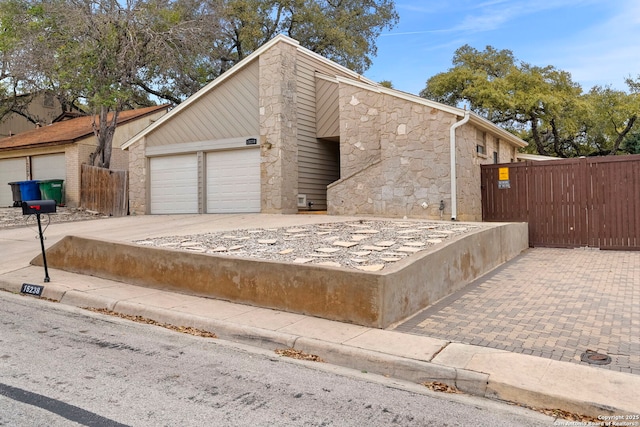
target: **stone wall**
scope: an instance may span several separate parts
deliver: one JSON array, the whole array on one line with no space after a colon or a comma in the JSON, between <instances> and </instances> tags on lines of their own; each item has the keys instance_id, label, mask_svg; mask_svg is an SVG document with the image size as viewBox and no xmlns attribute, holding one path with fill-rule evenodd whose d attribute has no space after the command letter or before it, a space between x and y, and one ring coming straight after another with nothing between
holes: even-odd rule
<instances>
[{"instance_id":1,"label":"stone wall","mask_svg":"<svg viewBox=\"0 0 640 427\"><path fill-rule=\"evenodd\" d=\"M147 213L147 193L146 189L147 173L147 160L145 156L146 138L142 139L128 148L129 164L129 209L131 215L139 215Z\"/></svg>"},{"instance_id":2,"label":"stone wall","mask_svg":"<svg viewBox=\"0 0 640 427\"><path fill-rule=\"evenodd\" d=\"M498 163L509 163L517 156L515 147L493 135L487 133L483 142L481 138L483 132L470 124L466 124L457 130L456 141L457 146L458 208L457 219L463 221L482 221L481 178L481 164L494 164L493 152L498 152ZM476 150L476 145L485 143L486 155L478 154Z\"/></svg>"},{"instance_id":3,"label":"stone wall","mask_svg":"<svg viewBox=\"0 0 640 427\"><path fill-rule=\"evenodd\" d=\"M356 108L341 106L341 130L359 129L364 132L342 135L341 144L341 170L353 171L328 187L329 214L370 214L386 216L405 216L437 219L441 217L439 208L441 199L445 202L445 210L442 216L447 217L447 209L450 205L449 150L449 129L456 119L453 115L431 107L411 102L400 98L353 86L342 88L347 84L341 83L341 102L347 101ZM357 151L370 146L372 153L368 156ZM380 140L379 152L375 141Z\"/></svg>"},{"instance_id":4,"label":"stone wall","mask_svg":"<svg viewBox=\"0 0 640 427\"><path fill-rule=\"evenodd\" d=\"M328 186L328 213L339 215L354 215L358 214L436 219L451 219L450 127L460 118L451 113L400 97L382 93L373 88L368 89L361 85L340 82L341 179ZM515 158L515 148L495 135L467 123L456 130L457 219L463 221L482 221L480 178L480 164L494 163L493 152L497 153L499 162L507 163ZM484 145L486 154L477 154L476 145ZM439 210L442 202L445 210Z\"/></svg>"},{"instance_id":5,"label":"stone wall","mask_svg":"<svg viewBox=\"0 0 640 427\"><path fill-rule=\"evenodd\" d=\"M296 81L296 66L297 48L287 43L280 42L259 56L259 81L261 164L261 212L266 213L296 213L298 188L297 128L296 99L297 86Z\"/></svg>"}]
</instances>

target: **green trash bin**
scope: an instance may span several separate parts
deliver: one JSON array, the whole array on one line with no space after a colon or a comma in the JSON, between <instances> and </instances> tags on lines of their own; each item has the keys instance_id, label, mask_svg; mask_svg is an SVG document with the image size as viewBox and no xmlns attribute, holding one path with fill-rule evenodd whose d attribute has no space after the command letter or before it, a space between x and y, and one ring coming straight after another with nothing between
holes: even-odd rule
<instances>
[{"instance_id":1,"label":"green trash bin","mask_svg":"<svg viewBox=\"0 0 640 427\"><path fill-rule=\"evenodd\" d=\"M60 179L53 179L49 180L43 180L39 181L39 186L41 194L41 198L44 200L55 200L58 206L64 206L63 199L63 184L64 180Z\"/></svg>"}]
</instances>

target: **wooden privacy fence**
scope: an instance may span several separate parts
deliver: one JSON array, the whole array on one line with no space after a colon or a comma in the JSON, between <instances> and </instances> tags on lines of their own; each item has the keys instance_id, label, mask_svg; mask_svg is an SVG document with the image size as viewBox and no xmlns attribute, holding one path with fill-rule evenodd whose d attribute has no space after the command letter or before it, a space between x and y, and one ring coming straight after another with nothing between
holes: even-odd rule
<instances>
[{"instance_id":1,"label":"wooden privacy fence","mask_svg":"<svg viewBox=\"0 0 640 427\"><path fill-rule=\"evenodd\" d=\"M96 211L106 215L119 217L128 215L128 171L111 170L83 164L81 171L81 206L86 209Z\"/></svg>"},{"instance_id":2,"label":"wooden privacy fence","mask_svg":"<svg viewBox=\"0 0 640 427\"><path fill-rule=\"evenodd\" d=\"M563 247L593 247L616 250L640 250L640 155L601 157L489 165L481 165L481 180L483 221L528 222L530 246Z\"/></svg>"}]
</instances>

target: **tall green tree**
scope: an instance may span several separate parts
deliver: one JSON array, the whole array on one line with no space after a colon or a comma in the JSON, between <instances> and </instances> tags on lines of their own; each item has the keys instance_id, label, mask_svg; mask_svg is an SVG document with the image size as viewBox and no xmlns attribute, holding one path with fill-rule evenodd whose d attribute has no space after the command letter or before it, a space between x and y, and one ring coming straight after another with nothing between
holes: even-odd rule
<instances>
[{"instance_id":1,"label":"tall green tree","mask_svg":"<svg viewBox=\"0 0 640 427\"><path fill-rule=\"evenodd\" d=\"M583 94L581 86L572 81L570 74L551 66L540 67L518 61L510 50L497 50L489 45L483 52L466 45L456 50L453 59L453 67L446 72L437 74L428 80L421 96L452 105L467 103L473 111L517 134L530 143L529 149L539 154L563 157L612 154L620 153L623 141L637 124L638 96L634 92L628 93L595 86L589 93Z\"/></svg>"},{"instance_id":2,"label":"tall green tree","mask_svg":"<svg viewBox=\"0 0 640 427\"><path fill-rule=\"evenodd\" d=\"M393 0L100 0L3 0L0 4L0 56L3 68L0 72L0 86L8 88L12 82L15 94L43 87L53 90L66 101L85 106L94 117L94 130L99 145L91 158L98 166L109 167L111 143L118 115L121 110L150 104L154 98L178 104L280 32L299 40L302 45L357 71L364 71L371 63L371 58L376 52L376 38L383 29L393 27L398 19Z\"/></svg>"}]
</instances>

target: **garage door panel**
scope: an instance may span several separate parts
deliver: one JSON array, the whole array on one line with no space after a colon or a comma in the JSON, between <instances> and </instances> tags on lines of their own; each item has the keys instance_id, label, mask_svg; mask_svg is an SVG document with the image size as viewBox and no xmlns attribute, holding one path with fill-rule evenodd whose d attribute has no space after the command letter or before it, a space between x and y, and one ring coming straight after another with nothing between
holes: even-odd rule
<instances>
[{"instance_id":1,"label":"garage door panel","mask_svg":"<svg viewBox=\"0 0 640 427\"><path fill-rule=\"evenodd\" d=\"M198 213L198 183L197 158L194 154L153 158L150 159L150 209L152 214L165 214Z\"/></svg>"},{"instance_id":2,"label":"garage door panel","mask_svg":"<svg viewBox=\"0 0 640 427\"><path fill-rule=\"evenodd\" d=\"M256 149L251 150L240 150L213 152L207 154L207 213L251 213L260 212L260 152Z\"/></svg>"},{"instance_id":3,"label":"garage door panel","mask_svg":"<svg viewBox=\"0 0 640 427\"><path fill-rule=\"evenodd\" d=\"M13 198L11 186L7 184L10 182L24 181L27 177L26 170L26 158L22 157L21 158L5 159L0 160L0 207L13 206Z\"/></svg>"},{"instance_id":4,"label":"garage door panel","mask_svg":"<svg viewBox=\"0 0 640 427\"><path fill-rule=\"evenodd\" d=\"M65 154L63 153L34 156L31 159L32 179L37 180L59 179L66 180L66 167Z\"/></svg>"}]
</instances>

